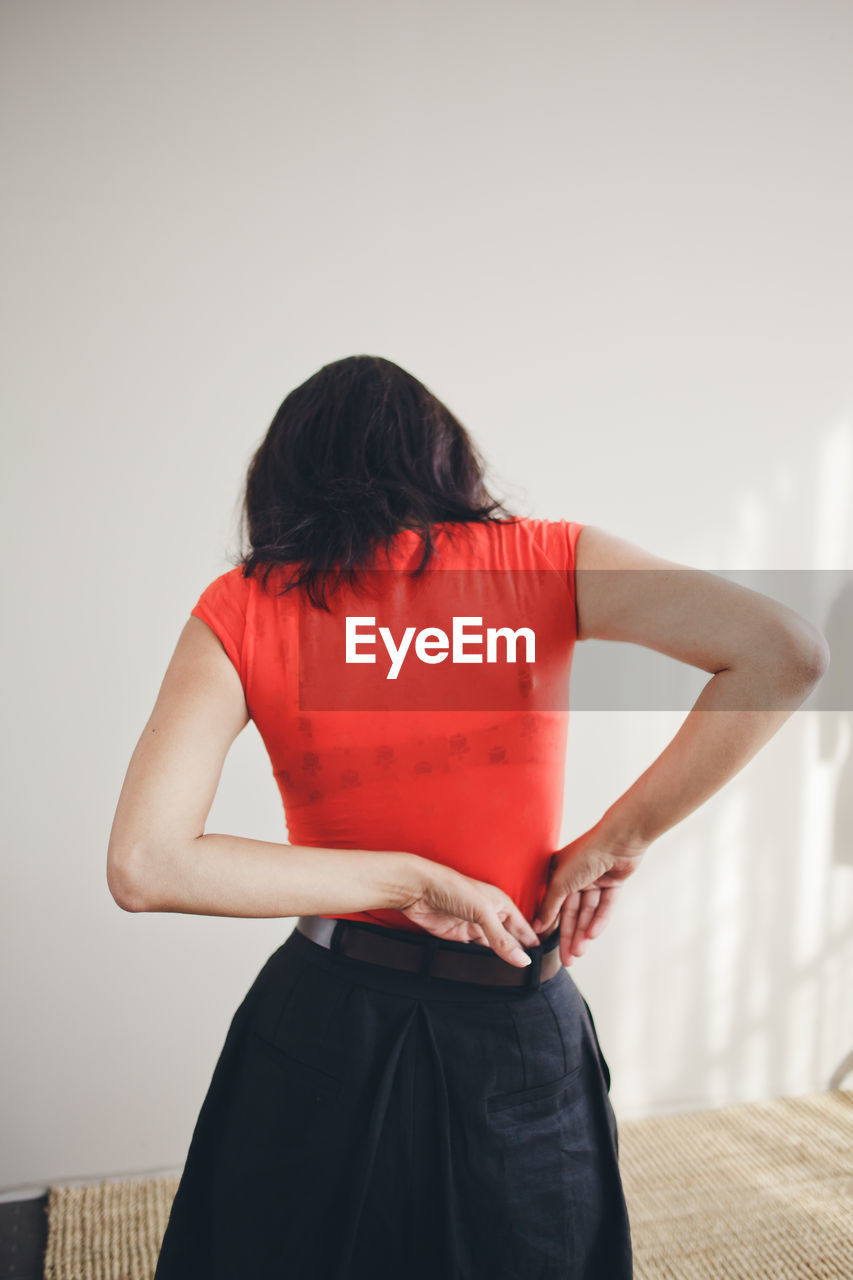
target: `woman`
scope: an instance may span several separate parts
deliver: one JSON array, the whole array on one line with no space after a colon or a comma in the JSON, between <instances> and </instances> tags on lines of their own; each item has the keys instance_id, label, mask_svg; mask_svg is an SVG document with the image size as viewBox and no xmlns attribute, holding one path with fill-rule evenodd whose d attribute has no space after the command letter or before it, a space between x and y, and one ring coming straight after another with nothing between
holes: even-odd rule
<instances>
[{"instance_id":1,"label":"woman","mask_svg":"<svg viewBox=\"0 0 853 1280\"><path fill-rule=\"evenodd\" d=\"M123 909L300 919L266 963L235 1014L200 1112L160 1252L155 1280L235 1280L418 1277L428 1280L628 1280L633 1263L608 1071L589 1008L567 970L611 916L616 896L654 841L732 778L805 698L828 664L823 635L782 605L709 574L688 571L590 525L514 517L487 495L479 454L457 419L419 380L388 360L362 355L328 364L285 398L251 464L244 497L250 553L205 589L184 628L122 789L108 850L109 889ZM567 721L566 691L574 641L588 638L633 641L714 673L671 744L590 829L558 850ZM252 717L264 739L287 813L288 845L202 832L228 748Z\"/></svg>"}]
</instances>

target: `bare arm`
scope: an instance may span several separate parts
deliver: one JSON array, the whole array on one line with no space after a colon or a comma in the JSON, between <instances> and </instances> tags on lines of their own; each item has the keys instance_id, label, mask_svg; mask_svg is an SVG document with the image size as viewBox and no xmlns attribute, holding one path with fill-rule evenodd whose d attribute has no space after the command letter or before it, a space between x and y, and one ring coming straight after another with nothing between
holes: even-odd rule
<instances>
[{"instance_id":1,"label":"bare arm","mask_svg":"<svg viewBox=\"0 0 853 1280\"><path fill-rule=\"evenodd\" d=\"M634 841L646 845L683 819L739 772L806 698L828 668L829 650L823 634L785 605L714 575L661 559L599 529L586 526L577 542L579 638L627 641L654 649L712 674L675 737L642 776L606 811L603 830L629 845Z\"/></svg>"},{"instance_id":2,"label":"bare arm","mask_svg":"<svg viewBox=\"0 0 853 1280\"><path fill-rule=\"evenodd\" d=\"M396 907L412 896L417 856L403 851L354 851L274 843L203 831L230 745L250 720L239 678L216 636L203 621L191 616L185 626L163 680L156 703L131 758L111 830L107 858L107 882L117 903L125 909L248 917L272 917L319 913L333 914Z\"/></svg>"},{"instance_id":3,"label":"bare arm","mask_svg":"<svg viewBox=\"0 0 853 1280\"><path fill-rule=\"evenodd\" d=\"M825 637L806 620L782 604L717 576L657 557L595 526L584 526L576 544L578 638L626 641L644 645L712 674L674 738L630 788L615 800L595 826L560 852L539 915L546 931L560 912L565 964L570 950L582 954L582 936L594 921L596 934L612 906L614 891L634 869L651 842L691 813L741 770L807 697L827 669L830 655Z\"/></svg>"},{"instance_id":4,"label":"bare arm","mask_svg":"<svg viewBox=\"0 0 853 1280\"><path fill-rule=\"evenodd\" d=\"M152 712L132 756L119 799L108 843L107 883L114 900L125 910L250 917L289 917L304 914L343 915L367 910L398 909L438 936L485 942L513 963L527 962L513 950L517 941L535 947L539 940L512 900L499 889L406 851L360 850L281 844L203 831L229 748L250 719L239 677L214 632L198 617L190 617L181 633Z\"/></svg>"}]
</instances>

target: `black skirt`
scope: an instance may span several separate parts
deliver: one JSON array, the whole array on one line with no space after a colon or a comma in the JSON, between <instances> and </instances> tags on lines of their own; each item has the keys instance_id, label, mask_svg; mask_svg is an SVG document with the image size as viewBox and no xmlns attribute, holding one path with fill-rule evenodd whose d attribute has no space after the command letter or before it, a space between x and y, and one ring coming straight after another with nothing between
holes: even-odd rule
<instances>
[{"instance_id":1,"label":"black skirt","mask_svg":"<svg viewBox=\"0 0 853 1280\"><path fill-rule=\"evenodd\" d=\"M154 1280L553 1280L631 1280L633 1273L629 1223L618 1164L618 1129L609 1096L610 1076L588 1005L564 966L552 978L530 987L501 987L423 976L354 959L320 946L295 929L267 961L235 1013L198 1117L159 1255Z\"/></svg>"}]
</instances>

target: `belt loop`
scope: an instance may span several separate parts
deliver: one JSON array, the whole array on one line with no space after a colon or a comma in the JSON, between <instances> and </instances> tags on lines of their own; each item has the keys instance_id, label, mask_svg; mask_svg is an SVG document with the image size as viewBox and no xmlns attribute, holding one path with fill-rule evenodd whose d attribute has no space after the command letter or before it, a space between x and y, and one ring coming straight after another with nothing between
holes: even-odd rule
<instances>
[{"instance_id":1,"label":"belt loop","mask_svg":"<svg viewBox=\"0 0 853 1280\"><path fill-rule=\"evenodd\" d=\"M420 976L425 976L429 975L434 957L437 952L440 940L437 936L431 934L427 936L423 945L423 954L420 972Z\"/></svg>"},{"instance_id":2,"label":"belt loop","mask_svg":"<svg viewBox=\"0 0 853 1280\"><path fill-rule=\"evenodd\" d=\"M531 964L527 967L526 986L530 988L539 989L541 978L542 954L542 944L526 949L527 954L531 955Z\"/></svg>"},{"instance_id":3,"label":"belt loop","mask_svg":"<svg viewBox=\"0 0 853 1280\"><path fill-rule=\"evenodd\" d=\"M332 953L340 952L341 948L342 936L348 922L339 918L336 922L332 932L329 944L329 948Z\"/></svg>"}]
</instances>

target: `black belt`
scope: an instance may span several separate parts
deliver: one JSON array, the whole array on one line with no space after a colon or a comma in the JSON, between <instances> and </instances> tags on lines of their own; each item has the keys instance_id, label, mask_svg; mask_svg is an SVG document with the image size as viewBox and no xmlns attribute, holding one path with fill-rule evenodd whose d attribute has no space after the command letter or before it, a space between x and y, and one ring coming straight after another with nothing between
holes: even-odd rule
<instances>
[{"instance_id":1,"label":"black belt","mask_svg":"<svg viewBox=\"0 0 853 1280\"><path fill-rule=\"evenodd\" d=\"M355 959L429 976L467 982L516 987L536 986L554 976L562 966L559 953L559 928L555 928L538 946L521 947L531 958L531 965L521 967L504 960L489 947L474 943L441 939L426 932L404 931L365 922L311 915L298 917L296 929L311 940L333 951Z\"/></svg>"}]
</instances>

